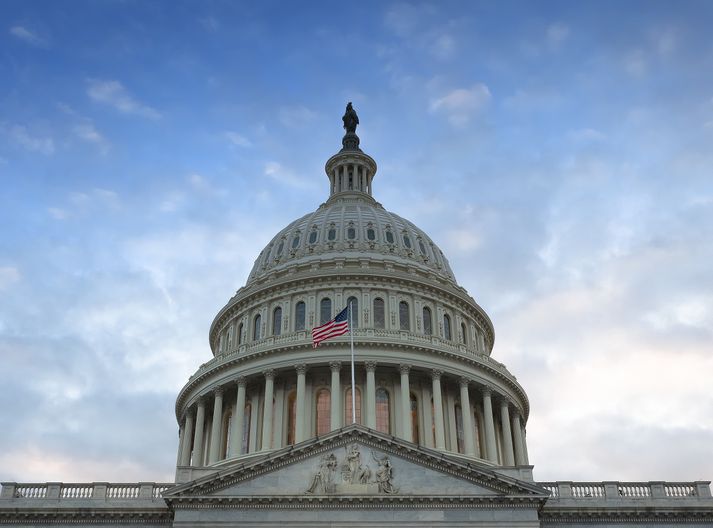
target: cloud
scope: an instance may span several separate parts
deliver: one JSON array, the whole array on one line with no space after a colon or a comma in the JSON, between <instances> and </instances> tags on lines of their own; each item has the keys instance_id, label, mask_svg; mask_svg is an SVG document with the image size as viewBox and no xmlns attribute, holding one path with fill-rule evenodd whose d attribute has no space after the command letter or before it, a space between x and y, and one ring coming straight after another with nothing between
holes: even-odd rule
<instances>
[{"instance_id":1,"label":"cloud","mask_svg":"<svg viewBox=\"0 0 713 528\"><path fill-rule=\"evenodd\" d=\"M252 142L245 137L235 132L231 131L228 131L224 134L231 144L231 145L246 148L252 147L253 146Z\"/></svg>"},{"instance_id":2,"label":"cloud","mask_svg":"<svg viewBox=\"0 0 713 528\"><path fill-rule=\"evenodd\" d=\"M32 31L23 26L17 25L10 28L9 33L15 37L33 46L39 47L43 47L47 46L46 40L42 38Z\"/></svg>"},{"instance_id":3,"label":"cloud","mask_svg":"<svg viewBox=\"0 0 713 528\"><path fill-rule=\"evenodd\" d=\"M52 155L55 151L54 139L50 137L41 137L31 134L24 125L12 125L2 129L10 138L15 144L31 152L38 152L45 155Z\"/></svg>"},{"instance_id":4,"label":"cloud","mask_svg":"<svg viewBox=\"0 0 713 528\"><path fill-rule=\"evenodd\" d=\"M630 75L634 77L640 77L646 74L648 69L648 62L643 51L639 50L635 50L626 54L623 60L623 66L625 71Z\"/></svg>"},{"instance_id":5,"label":"cloud","mask_svg":"<svg viewBox=\"0 0 713 528\"><path fill-rule=\"evenodd\" d=\"M106 104L125 114L131 114L153 119L157 119L162 116L157 110L138 101L131 96L120 82L115 80L102 80L92 79L88 81L87 95L93 100L100 103Z\"/></svg>"},{"instance_id":6,"label":"cloud","mask_svg":"<svg viewBox=\"0 0 713 528\"><path fill-rule=\"evenodd\" d=\"M102 153L106 153L109 148L109 142L95 127L92 121L86 119L85 121L74 126L73 130L76 136L87 142L93 144L99 147Z\"/></svg>"},{"instance_id":7,"label":"cloud","mask_svg":"<svg viewBox=\"0 0 713 528\"><path fill-rule=\"evenodd\" d=\"M448 118L449 122L456 126L464 126L469 122L473 115L481 110L487 105L491 98L491 94L487 86L481 83L478 83L469 89L463 88L454 89L441 97L431 101L430 107L431 113L444 113Z\"/></svg>"},{"instance_id":8,"label":"cloud","mask_svg":"<svg viewBox=\"0 0 713 528\"><path fill-rule=\"evenodd\" d=\"M557 48L569 37L570 31L569 27L567 25L560 23L552 23L547 29L546 36L548 44L552 48Z\"/></svg>"},{"instance_id":9,"label":"cloud","mask_svg":"<svg viewBox=\"0 0 713 528\"><path fill-rule=\"evenodd\" d=\"M286 107L281 108L278 112L278 119L283 125L289 128L301 128L316 118L318 114L315 112L304 106L298 105L300 106Z\"/></svg>"},{"instance_id":10,"label":"cloud","mask_svg":"<svg viewBox=\"0 0 713 528\"><path fill-rule=\"evenodd\" d=\"M454 53L456 49L456 42L454 37L449 34L442 34L434 38L430 48L431 53L436 57L440 59L446 59L451 57Z\"/></svg>"},{"instance_id":11,"label":"cloud","mask_svg":"<svg viewBox=\"0 0 713 528\"><path fill-rule=\"evenodd\" d=\"M0 266L0 291L4 290L8 288L13 284L19 281L21 276L20 272L16 267L10 266Z\"/></svg>"},{"instance_id":12,"label":"cloud","mask_svg":"<svg viewBox=\"0 0 713 528\"><path fill-rule=\"evenodd\" d=\"M275 181L293 188L306 189L315 187L314 182L296 175L292 170L282 166L279 162L271 161L266 163L263 172L265 176Z\"/></svg>"}]
</instances>

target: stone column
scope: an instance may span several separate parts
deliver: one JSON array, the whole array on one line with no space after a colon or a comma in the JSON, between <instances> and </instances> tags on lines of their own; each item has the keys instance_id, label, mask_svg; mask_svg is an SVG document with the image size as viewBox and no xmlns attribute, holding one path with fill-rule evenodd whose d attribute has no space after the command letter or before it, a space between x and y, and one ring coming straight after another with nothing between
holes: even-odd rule
<instances>
[{"instance_id":1,"label":"stone column","mask_svg":"<svg viewBox=\"0 0 713 528\"><path fill-rule=\"evenodd\" d=\"M462 417L462 424L464 432L465 448L465 454L469 456L475 456L475 450L474 431L472 423L472 412L470 406L468 384L469 386L469 380L464 377L460 379L460 393Z\"/></svg>"},{"instance_id":2,"label":"stone column","mask_svg":"<svg viewBox=\"0 0 713 528\"><path fill-rule=\"evenodd\" d=\"M229 450L229 456L236 456L241 454L242 446L242 439L244 432L244 418L246 391L246 378L243 376L237 378L236 382L238 387L237 394L235 411L232 423Z\"/></svg>"},{"instance_id":3,"label":"stone column","mask_svg":"<svg viewBox=\"0 0 713 528\"><path fill-rule=\"evenodd\" d=\"M505 466L514 466L515 464L514 452L511 429L510 425L509 408L507 400L503 399L501 402L501 419L503 439L503 461Z\"/></svg>"},{"instance_id":4,"label":"stone column","mask_svg":"<svg viewBox=\"0 0 713 528\"><path fill-rule=\"evenodd\" d=\"M300 364L295 366L297 373L296 404L295 421L295 444L305 440L305 388L307 365L305 364Z\"/></svg>"},{"instance_id":5,"label":"stone column","mask_svg":"<svg viewBox=\"0 0 713 528\"><path fill-rule=\"evenodd\" d=\"M193 447L193 466L198 467L203 466L203 451L205 411L205 401L203 397L197 402L196 421Z\"/></svg>"},{"instance_id":6,"label":"stone column","mask_svg":"<svg viewBox=\"0 0 713 528\"><path fill-rule=\"evenodd\" d=\"M331 404L330 415L330 428L332 431L341 428L341 395L340 376L341 362L337 361L330 362L331 378L331 389L330 400Z\"/></svg>"},{"instance_id":7,"label":"stone column","mask_svg":"<svg viewBox=\"0 0 713 528\"><path fill-rule=\"evenodd\" d=\"M194 419L193 412L189 409L186 414L186 416L183 431L183 436L184 438L182 444L181 455L179 465L182 466L189 466L191 453L193 428Z\"/></svg>"},{"instance_id":8,"label":"stone column","mask_svg":"<svg viewBox=\"0 0 713 528\"><path fill-rule=\"evenodd\" d=\"M525 465L529 465L529 458L527 444L526 433L526 429L525 424L521 422L522 434L522 442Z\"/></svg>"},{"instance_id":9,"label":"stone column","mask_svg":"<svg viewBox=\"0 0 713 528\"><path fill-rule=\"evenodd\" d=\"M365 421L367 428L376 429L376 397L375 376L376 362L370 361L365 362L366 374L366 421Z\"/></svg>"},{"instance_id":10,"label":"stone column","mask_svg":"<svg viewBox=\"0 0 713 528\"><path fill-rule=\"evenodd\" d=\"M273 408L274 390L274 380L275 372L271 368L263 372L265 379L265 388L263 414L262 435L262 450L270 450L272 443Z\"/></svg>"},{"instance_id":11,"label":"stone column","mask_svg":"<svg viewBox=\"0 0 713 528\"><path fill-rule=\"evenodd\" d=\"M434 416L436 443L436 449L445 450L445 439L444 420L442 398L442 393L440 380L443 372L439 370L432 370L432 388L433 396Z\"/></svg>"},{"instance_id":12,"label":"stone column","mask_svg":"<svg viewBox=\"0 0 713 528\"><path fill-rule=\"evenodd\" d=\"M492 407L491 392L490 388L484 388L482 392L483 398L483 409L486 444L486 450L487 458L490 462L497 463L497 451Z\"/></svg>"},{"instance_id":13,"label":"stone column","mask_svg":"<svg viewBox=\"0 0 713 528\"><path fill-rule=\"evenodd\" d=\"M222 436L222 417L223 389L218 387L214 392L214 401L213 416L211 432L211 438L209 456L209 464L213 464L220 459L220 451Z\"/></svg>"},{"instance_id":14,"label":"stone column","mask_svg":"<svg viewBox=\"0 0 713 528\"><path fill-rule=\"evenodd\" d=\"M515 464L519 466L526 465L526 459L524 453L522 433L519 410L514 410L512 414L511 421L512 431L514 439L514 448Z\"/></svg>"},{"instance_id":15,"label":"stone column","mask_svg":"<svg viewBox=\"0 0 713 528\"><path fill-rule=\"evenodd\" d=\"M417 443L419 439L412 439L412 422L410 404L410 394L409 373L411 366L406 364L401 364L399 368L401 376L401 394L402 430L403 439L404 438L409 441L413 441Z\"/></svg>"}]
</instances>

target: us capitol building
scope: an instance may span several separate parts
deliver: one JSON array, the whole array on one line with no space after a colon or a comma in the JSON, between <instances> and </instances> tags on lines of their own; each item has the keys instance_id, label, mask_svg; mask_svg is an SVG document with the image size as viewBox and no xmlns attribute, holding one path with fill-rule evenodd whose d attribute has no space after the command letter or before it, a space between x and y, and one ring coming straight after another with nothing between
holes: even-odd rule
<instances>
[{"instance_id":1,"label":"us capitol building","mask_svg":"<svg viewBox=\"0 0 713 528\"><path fill-rule=\"evenodd\" d=\"M208 333L213 358L199 367L177 396L175 411L180 433L175 483L1 483L0 524L12 526L76 525L212 527L250 526L528 527L601 525L608 526L713 526L713 500L708 482L536 482L528 455L526 428L530 408L525 390L503 364L493 358L494 327L486 312L459 286L444 254L427 234L409 221L386 210L372 195L377 163L359 147L356 113L349 103L344 118L343 148L325 163L330 195L324 204L280 230L258 256L246 283L217 314ZM356 361L354 390L351 383L349 334L312 346L311 329L329 321L349 303L353 308L352 332ZM352 389L354 393L356 423L352 423Z\"/></svg>"}]
</instances>

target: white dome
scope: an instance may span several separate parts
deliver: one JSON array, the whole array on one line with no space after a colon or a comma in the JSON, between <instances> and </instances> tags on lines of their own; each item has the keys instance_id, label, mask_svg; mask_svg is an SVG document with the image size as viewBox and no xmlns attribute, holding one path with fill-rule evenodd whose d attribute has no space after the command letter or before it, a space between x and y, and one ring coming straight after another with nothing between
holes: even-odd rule
<instances>
[{"instance_id":1,"label":"white dome","mask_svg":"<svg viewBox=\"0 0 713 528\"><path fill-rule=\"evenodd\" d=\"M275 272L278 274L291 266L300 266L310 262L324 259L327 255L333 259L336 253L346 259L368 259L372 261L392 261L411 265L435 274L440 278L455 283L453 273L443 253L427 234L409 221L387 210L367 194L357 191L349 193L342 192L331 198L314 212L299 218L277 233L257 258L247 281L247 286Z\"/></svg>"}]
</instances>

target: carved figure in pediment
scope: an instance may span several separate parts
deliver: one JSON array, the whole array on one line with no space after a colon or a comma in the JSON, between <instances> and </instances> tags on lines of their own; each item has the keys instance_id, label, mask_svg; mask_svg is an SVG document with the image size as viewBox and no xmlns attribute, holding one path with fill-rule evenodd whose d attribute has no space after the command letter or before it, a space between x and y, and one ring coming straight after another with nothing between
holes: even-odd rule
<instances>
[{"instance_id":1,"label":"carved figure in pediment","mask_svg":"<svg viewBox=\"0 0 713 528\"><path fill-rule=\"evenodd\" d=\"M372 456L378 465L375 478L380 493L391 494L398 493L398 489L394 486L392 481L393 477L393 468L388 455L378 458L372 451Z\"/></svg>"},{"instance_id":2,"label":"carved figure in pediment","mask_svg":"<svg viewBox=\"0 0 713 528\"><path fill-rule=\"evenodd\" d=\"M344 481L350 484L367 484L371 476L371 469L367 466L362 466L360 457L361 457L358 444L353 444L347 449L346 460L342 468L342 477Z\"/></svg>"},{"instance_id":3,"label":"carved figure in pediment","mask_svg":"<svg viewBox=\"0 0 713 528\"><path fill-rule=\"evenodd\" d=\"M333 481L333 476L337 466L337 461L336 456L332 453L323 456L320 461L320 465L319 469L313 478L309 488L306 493L310 494L317 493L326 494L332 491L334 486Z\"/></svg>"}]
</instances>

